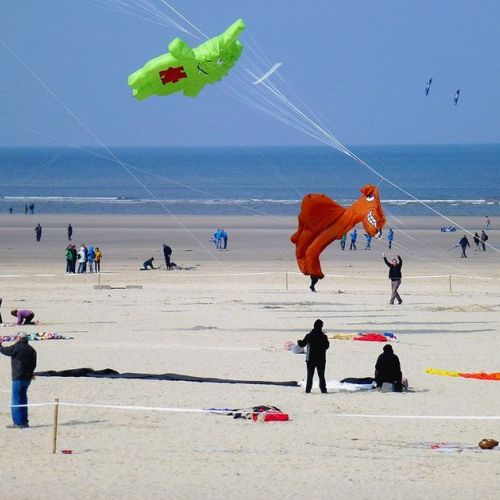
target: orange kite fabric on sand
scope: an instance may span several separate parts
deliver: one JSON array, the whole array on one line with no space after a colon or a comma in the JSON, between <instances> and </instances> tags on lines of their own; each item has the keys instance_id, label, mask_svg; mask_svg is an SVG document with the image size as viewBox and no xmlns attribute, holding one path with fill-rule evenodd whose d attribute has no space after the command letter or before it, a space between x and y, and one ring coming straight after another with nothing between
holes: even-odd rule
<instances>
[{"instance_id":1,"label":"orange kite fabric on sand","mask_svg":"<svg viewBox=\"0 0 500 500\"><path fill-rule=\"evenodd\" d=\"M386 221L382 208L378 188L369 184L360 189L362 196L349 207L344 208L326 195L313 193L305 195L301 204L301 209L298 219L298 230L292 235L291 240L296 246L296 257L298 265L302 273L320 279L324 277L319 260L320 255L327 246L335 240L339 240L358 223L363 222L364 230L372 237L381 231Z\"/></svg>"},{"instance_id":2,"label":"orange kite fabric on sand","mask_svg":"<svg viewBox=\"0 0 500 500\"><path fill-rule=\"evenodd\" d=\"M429 368L424 371L429 374L455 377L470 378L484 380L493 380L500 381L500 373L495 372L493 373L477 372L479 373L466 373L450 371L443 370L431 368Z\"/></svg>"}]
</instances>

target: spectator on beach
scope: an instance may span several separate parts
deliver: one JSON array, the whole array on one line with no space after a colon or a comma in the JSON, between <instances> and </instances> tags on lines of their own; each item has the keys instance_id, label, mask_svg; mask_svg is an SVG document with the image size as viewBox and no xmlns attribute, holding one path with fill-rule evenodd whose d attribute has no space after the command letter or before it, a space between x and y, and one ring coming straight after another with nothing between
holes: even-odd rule
<instances>
[{"instance_id":1,"label":"spectator on beach","mask_svg":"<svg viewBox=\"0 0 500 500\"><path fill-rule=\"evenodd\" d=\"M392 229L393 228L390 228L387 235L388 244L388 248L391 249L392 249L392 245L394 237L394 233Z\"/></svg>"},{"instance_id":2,"label":"spectator on beach","mask_svg":"<svg viewBox=\"0 0 500 500\"><path fill-rule=\"evenodd\" d=\"M163 244L163 251L165 262L167 272L169 269L170 271L170 258L172 253L172 249L167 244Z\"/></svg>"},{"instance_id":3,"label":"spectator on beach","mask_svg":"<svg viewBox=\"0 0 500 500\"><path fill-rule=\"evenodd\" d=\"M68 241L72 241L72 237L73 231L72 225L73 224L69 223L67 229L67 233Z\"/></svg>"},{"instance_id":4,"label":"spectator on beach","mask_svg":"<svg viewBox=\"0 0 500 500\"><path fill-rule=\"evenodd\" d=\"M94 248L91 244L88 248L87 255L87 260L89 267L89 272L92 273L93 273L93 267L95 255Z\"/></svg>"},{"instance_id":5,"label":"spectator on beach","mask_svg":"<svg viewBox=\"0 0 500 500\"><path fill-rule=\"evenodd\" d=\"M459 243L460 247L461 245L462 253L461 258L467 258L466 252L466 248L471 246L470 245L470 244L465 234L460 240Z\"/></svg>"},{"instance_id":6,"label":"spectator on beach","mask_svg":"<svg viewBox=\"0 0 500 500\"><path fill-rule=\"evenodd\" d=\"M29 205L29 209L32 215L34 215L34 211L35 207L34 203L32 203Z\"/></svg>"},{"instance_id":7,"label":"spectator on beach","mask_svg":"<svg viewBox=\"0 0 500 500\"><path fill-rule=\"evenodd\" d=\"M14 214L13 213L13 209L11 206L8 210L10 215Z\"/></svg>"},{"instance_id":8,"label":"spectator on beach","mask_svg":"<svg viewBox=\"0 0 500 500\"><path fill-rule=\"evenodd\" d=\"M86 246L82 243L80 249L78 253L78 264L79 262L78 270L78 274L86 273L87 254L87 250Z\"/></svg>"},{"instance_id":9,"label":"spectator on beach","mask_svg":"<svg viewBox=\"0 0 500 500\"><path fill-rule=\"evenodd\" d=\"M100 273L100 265L102 258L102 253L99 248L100 247L96 247L95 250L94 261L95 271L96 273Z\"/></svg>"},{"instance_id":10,"label":"spectator on beach","mask_svg":"<svg viewBox=\"0 0 500 500\"><path fill-rule=\"evenodd\" d=\"M42 233L42 227L39 222L34 229L34 230L36 234L36 240L38 243L41 239Z\"/></svg>"},{"instance_id":11,"label":"spectator on beach","mask_svg":"<svg viewBox=\"0 0 500 500\"><path fill-rule=\"evenodd\" d=\"M341 238L340 242L341 250L344 251L345 249L347 235L348 234L344 233Z\"/></svg>"},{"instance_id":12,"label":"spectator on beach","mask_svg":"<svg viewBox=\"0 0 500 500\"><path fill-rule=\"evenodd\" d=\"M72 273L73 263L72 265L73 258L73 254L71 249L71 245L67 245L65 252L66 266L66 274L70 274Z\"/></svg>"},{"instance_id":13,"label":"spectator on beach","mask_svg":"<svg viewBox=\"0 0 500 500\"><path fill-rule=\"evenodd\" d=\"M476 232L475 232L473 240L475 245L476 245L475 251L478 251L480 248L480 237L478 233Z\"/></svg>"},{"instance_id":14,"label":"spectator on beach","mask_svg":"<svg viewBox=\"0 0 500 500\"><path fill-rule=\"evenodd\" d=\"M28 206L29 205L25 204L25 211L24 209L25 214L28 214Z\"/></svg>"},{"instance_id":15,"label":"spectator on beach","mask_svg":"<svg viewBox=\"0 0 500 500\"><path fill-rule=\"evenodd\" d=\"M365 233L366 242L366 246L365 246L364 250L371 250L371 245L372 237L367 233Z\"/></svg>"},{"instance_id":16,"label":"spectator on beach","mask_svg":"<svg viewBox=\"0 0 500 500\"><path fill-rule=\"evenodd\" d=\"M329 347L329 342L327 337L322 330L323 325L323 321L319 319L315 321L315 322L312 330L302 340L298 339L297 343L300 347L307 348L306 358L307 370L306 393L310 393L312 388L314 373L316 369L319 379L319 385L322 393L327 393L327 389L325 377L326 353Z\"/></svg>"},{"instance_id":17,"label":"spectator on beach","mask_svg":"<svg viewBox=\"0 0 500 500\"><path fill-rule=\"evenodd\" d=\"M35 314L30 310L21 310L13 309L15 310L11 310L11 315L17 318L16 326L17 325L30 325L35 324L33 321Z\"/></svg>"},{"instance_id":18,"label":"spectator on beach","mask_svg":"<svg viewBox=\"0 0 500 500\"><path fill-rule=\"evenodd\" d=\"M214 233L212 239L213 243L214 242L216 249L220 249L221 247L221 230L219 227Z\"/></svg>"},{"instance_id":19,"label":"spectator on beach","mask_svg":"<svg viewBox=\"0 0 500 500\"><path fill-rule=\"evenodd\" d=\"M351 236L350 249L351 250L356 250L357 231L355 228L351 233L350 238Z\"/></svg>"},{"instance_id":20,"label":"spectator on beach","mask_svg":"<svg viewBox=\"0 0 500 500\"><path fill-rule=\"evenodd\" d=\"M28 343L27 333L21 332L16 334L16 343L5 348L0 341L0 352L5 355L11 357L12 397L12 403L11 412L13 424L6 427L10 428L29 428L28 411L28 399L27 395L28 389L33 378L33 374L36 367L37 357L36 351Z\"/></svg>"},{"instance_id":21,"label":"spectator on beach","mask_svg":"<svg viewBox=\"0 0 500 500\"><path fill-rule=\"evenodd\" d=\"M490 220L489 216L486 216L484 222L484 224L485 230L489 230L491 221Z\"/></svg>"},{"instance_id":22,"label":"spectator on beach","mask_svg":"<svg viewBox=\"0 0 500 500\"><path fill-rule=\"evenodd\" d=\"M73 244L70 249L71 251L72 257L71 261L72 259L71 265L72 263L71 272L73 274L77 273L76 272L76 263L78 259L78 253L75 245Z\"/></svg>"},{"instance_id":23,"label":"spectator on beach","mask_svg":"<svg viewBox=\"0 0 500 500\"><path fill-rule=\"evenodd\" d=\"M399 358L393 351L392 345L386 344L383 348L383 352L377 359L375 367L375 379L377 388L381 388L384 382L394 384L395 390L397 392L402 392L402 375Z\"/></svg>"},{"instance_id":24,"label":"spectator on beach","mask_svg":"<svg viewBox=\"0 0 500 500\"><path fill-rule=\"evenodd\" d=\"M488 236L485 232L484 230L483 230L480 238L482 246L482 250L485 251L486 251L486 241L488 240Z\"/></svg>"},{"instance_id":25,"label":"spectator on beach","mask_svg":"<svg viewBox=\"0 0 500 500\"><path fill-rule=\"evenodd\" d=\"M141 270L156 269L153 264L154 258L154 257L149 258L151 259L146 260L143 264L143 268L139 269Z\"/></svg>"},{"instance_id":26,"label":"spectator on beach","mask_svg":"<svg viewBox=\"0 0 500 500\"><path fill-rule=\"evenodd\" d=\"M394 304L394 302L397 298L399 305L403 302L398 292L398 289L401 283L402 275L401 269L403 262L400 256L398 254L397 259L392 259L391 263L387 259L385 253L382 254L384 261L389 268L389 278L391 282L391 293L390 304Z\"/></svg>"},{"instance_id":27,"label":"spectator on beach","mask_svg":"<svg viewBox=\"0 0 500 500\"><path fill-rule=\"evenodd\" d=\"M226 250L227 250L228 235L226 231L223 229L221 229L220 238L221 236L221 249Z\"/></svg>"}]
</instances>

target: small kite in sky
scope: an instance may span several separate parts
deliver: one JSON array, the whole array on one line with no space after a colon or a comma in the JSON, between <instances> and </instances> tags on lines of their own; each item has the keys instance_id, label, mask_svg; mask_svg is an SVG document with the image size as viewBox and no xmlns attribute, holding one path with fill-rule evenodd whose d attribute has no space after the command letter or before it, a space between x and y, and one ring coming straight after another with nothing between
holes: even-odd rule
<instances>
[{"instance_id":1,"label":"small kite in sky","mask_svg":"<svg viewBox=\"0 0 500 500\"><path fill-rule=\"evenodd\" d=\"M425 95L427 96L429 93L432 82L432 78L430 78L426 85L425 90Z\"/></svg>"},{"instance_id":2,"label":"small kite in sky","mask_svg":"<svg viewBox=\"0 0 500 500\"><path fill-rule=\"evenodd\" d=\"M238 39L239 34L246 28L242 19L238 19L225 32L206 41L193 49L186 42L176 37L168 46L169 52L148 61L143 67L131 74L128 78L128 84L133 90L133 94L139 101L154 95L163 96L182 91L185 96L196 97L206 84L212 84L222 79L237 62L243 50L243 46Z\"/></svg>"}]
</instances>

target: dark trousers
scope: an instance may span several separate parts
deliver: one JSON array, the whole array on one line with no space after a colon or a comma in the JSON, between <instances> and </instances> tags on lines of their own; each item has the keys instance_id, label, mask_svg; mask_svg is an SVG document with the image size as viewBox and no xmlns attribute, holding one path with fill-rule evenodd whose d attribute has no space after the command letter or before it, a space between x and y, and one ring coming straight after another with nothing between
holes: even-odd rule
<instances>
[{"instance_id":1,"label":"dark trousers","mask_svg":"<svg viewBox=\"0 0 500 500\"><path fill-rule=\"evenodd\" d=\"M327 391L325 376L325 363L307 362L307 380L305 393L310 393L312 388L314 373L316 369L319 379L319 385L322 393L326 393Z\"/></svg>"},{"instance_id":2,"label":"dark trousers","mask_svg":"<svg viewBox=\"0 0 500 500\"><path fill-rule=\"evenodd\" d=\"M165 260L166 269L169 270L170 268L170 256L166 256L166 255L164 256Z\"/></svg>"},{"instance_id":3,"label":"dark trousers","mask_svg":"<svg viewBox=\"0 0 500 500\"><path fill-rule=\"evenodd\" d=\"M94 261L95 271L96 273L100 273L100 261Z\"/></svg>"},{"instance_id":4,"label":"dark trousers","mask_svg":"<svg viewBox=\"0 0 500 500\"><path fill-rule=\"evenodd\" d=\"M356 241L352 240L351 239L350 250L356 250Z\"/></svg>"},{"instance_id":5,"label":"dark trousers","mask_svg":"<svg viewBox=\"0 0 500 500\"><path fill-rule=\"evenodd\" d=\"M31 380L16 380L12 382L12 403L13 407L11 409L12 417L14 425L28 425L28 406L17 407L14 405L26 405L28 402L27 393Z\"/></svg>"},{"instance_id":6,"label":"dark trousers","mask_svg":"<svg viewBox=\"0 0 500 500\"><path fill-rule=\"evenodd\" d=\"M461 257L464 258L462 257L467 257L466 252L466 246L461 246L462 250L462 253Z\"/></svg>"},{"instance_id":7,"label":"dark trousers","mask_svg":"<svg viewBox=\"0 0 500 500\"><path fill-rule=\"evenodd\" d=\"M66 263L66 273L71 273L72 271L72 260L68 260L67 258Z\"/></svg>"}]
</instances>

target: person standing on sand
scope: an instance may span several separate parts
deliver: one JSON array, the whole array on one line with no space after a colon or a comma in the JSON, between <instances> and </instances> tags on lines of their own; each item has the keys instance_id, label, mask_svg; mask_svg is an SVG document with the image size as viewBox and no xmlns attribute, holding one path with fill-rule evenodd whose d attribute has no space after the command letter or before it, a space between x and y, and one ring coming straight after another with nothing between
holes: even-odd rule
<instances>
[{"instance_id":1,"label":"person standing on sand","mask_svg":"<svg viewBox=\"0 0 500 500\"><path fill-rule=\"evenodd\" d=\"M394 233L392 229L393 228L390 228L387 235L388 244L388 248L391 249L392 249L392 245L394 237Z\"/></svg>"},{"instance_id":2,"label":"person standing on sand","mask_svg":"<svg viewBox=\"0 0 500 500\"><path fill-rule=\"evenodd\" d=\"M485 232L484 230L483 230L480 238L482 246L482 250L485 251L486 251L486 241L488 240L488 236Z\"/></svg>"},{"instance_id":3,"label":"person standing on sand","mask_svg":"<svg viewBox=\"0 0 500 500\"><path fill-rule=\"evenodd\" d=\"M92 273L93 273L93 267L95 255L94 248L92 245L88 247L87 256L87 260L89 267L89 272Z\"/></svg>"},{"instance_id":4,"label":"person standing on sand","mask_svg":"<svg viewBox=\"0 0 500 500\"><path fill-rule=\"evenodd\" d=\"M11 357L12 391L12 404L11 411L13 423L6 428L29 428L28 411L28 406L20 406L28 404L27 392L33 378L33 374L36 367L37 359L36 351L29 345L26 333L21 332L16 335L16 343L8 347L4 347L0 341L0 352L5 355Z\"/></svg>"},{"instance_id":5,"label":"person standing on sand","mask_svg":"<svg viewBox=\"0 0 500 500\"><path fill-rule=\"evenodd\" d=\"M466 252L466 248L471 246L470 245L469 242L466 236L465 234L460 240L459 243L462 249L462 253L461 258L467 258Z\"/></svg>"},{"instance_id":6,"label":"person standing on sand","mask_svg":"<svg viewBox=\"0 0 500 500\"><path fill-rule=\"evenodd\" d=\"M315 369L317 371L319 379L319 385L322 393L327 393L327 389L325 377L326 353L329 347L329 342L327 337L322 330L323 325L323 321L319 319L314 322L313 330L305 336L302 340L298 339L297 343L300 347L307 348L306 360L307 368L307 379L305 392L310 393L312 388Z\"/></svg>"},{"instance_id":7,"label":"person standing on sand","mask_svg":"<svg viewBox=\"0 0 500 500\"><path fill-rule=\"evenodd\" d=\"M36 240L38 243L41 239L42 233L42 227L39 222L34 229L34 230L36 234Z\"/></svg>"},{"instance_id":8,"label":"person standing on sand","mask_svg":"<svg viewBox=\"0 0 500 500\"><path fill-rule=\"evenodd\" d=\"M347 235L348 234L344 233L341 238L340 242L341 250L344 251L345 249Z\"/></svg>"},{"instance_id":9,"label":"person standing on sand","mask_svg":"<svg viewBox=\"0 0 500 500\"><path fill-rule=\"evenodd\" d=\"M86 273L87 252L87 250L84 244L82 242L80 249L78 253L78 264L79 262L78 270L78 274L85 273Z\"/></svg>"},{"instance_id":10,"label":"person standing on sand","mask_svg":"<svg viewBox=\"0 0 500 500\"><path fill-rule=\"evenodd\" d=\"M100 247L96 247L95 250L94 262L95 266L95 271L96 273L100 273L100 265L102 258L102 253L99 248Z\"/></svg>"},{"instance_id":11,"label":"person standing on sand","mask_svg":"<svg viewBox=\"0 0 500 500\"><path fill-rule=\"evenodd\" d=\"M72 237L73 231L72 225L73 224L69 223L67 229L67 233L68 241L72 241Z\"/></svg>"},{"instance_id":12,"label":"person standing on sand","mask_svg":"<svg viewBox=\"0 0 500 500\"><path fill-rule=\"evenodd\" d=\"M227 232L223 229L221 229L221 238L222 242L221 245L221 249L226 250L227 250L228 236Z\"/></svg>"},{"instance_id":13,"label":"person standing on sand","mask_svg":"<svg viewBox=\"0 0 500 500\"><path fill-rule=\"evenodd\" d=\"M71 250L72 258L72 262L71 273L74 274L76 273L76 264L78 257L78 253L76 249L76 246L73 244L70 249Z\"/></svg>"},{"instance_id":14,"label":"person standing on sand","mask_svg":"<svg viewBox=\"0 0 500 500\"><path fill-rule=\"evenodd\" d=\"M401 283L402 276L401 269L403 262L400 256L398 254L397 259L392 259L391 263L387 259L385 253L382 254L384 261L389 268L389 278L391 282L391 292L390 304L394 304L394 302L397 298L399 305L403 302L398 292L398 289Z\"/></svg>"},{"instance_id":15,"label":"person standing on sand","mask_svg":"<svg viewBox=\"0 0 500 500\"><path fill-rule=\"evenodd\" d=\"M165 262L167 272L169 269L170 271L170 258L172 253L172 249L167 244L163 244L163 251Z\"/></svg>"},{"instance_id":16,"label":"person standing on sand","mask_svg":"<svg viewBox=\"0 0 500 500\"><path fill-rule=\"evenodd\" d=\"M68 274L72 273L72 263L73 255L71 249L71 245L68 245L65 251L66 267L66 274Z\"/></svg>"},{"instance_id":17,"label":"person standing on sand","mask_svg":"<svg viewBox=\"0 0 500 500\"><path fill-rule=\"evenodd\" d=\"M351 237L350 250L356 250L357 231L355 228L350 235Z\"/></svg>"},{"instance_id":18,"label":"person standing on sand","mask_svg":"<svg viewBox=\"0 0 500 500\"><path fill-rule=\"evenodd\" d=\"M479 246L480 244L480 238L478 233L476 232L473 239L474 243L476 246L475 251L477 251L481 248Z\"/></svg>"},{"instance_id":19,"label":"person standing on sand","mask_svg":"<svg viewBox=\"0 0 500 500\"><path fill-rule=\"evenodd\" d=\"M367 233L365 233L366 243L365 249L363 250L371 250L371 243L372 237Z\"/></svg>"},{"instance_id":20,"label":"person standing on sand","mask_svg":"<svg viewBox=\"0 0 500 500\"><path fill-rule=\"evenodd\" d=\"M13 213L13 209L11 206L8 210L10 215L14 214Z\"/></svg>"},{"instance_id":21,"label":"person standing on sand","mask_svg":"<svg viewBox=\"0 0 500 500\"><path fill-rule=\"evenodd\" d=\"M485 230L489 230L491 221L490 220L489 216L486 216L484 222L484 224Z\"/></svg>"},{"instance_id":22,"label":"person standing on sand","mask_svg":"<svg viewBox=\"0 0 500 500\"><path fill-rule=\"evenodd\" d=\"M28 213L28 206L29 205L25 204L25 215L29 214Z\"/></svg>"}]
</instances>

